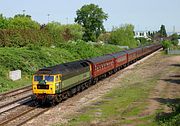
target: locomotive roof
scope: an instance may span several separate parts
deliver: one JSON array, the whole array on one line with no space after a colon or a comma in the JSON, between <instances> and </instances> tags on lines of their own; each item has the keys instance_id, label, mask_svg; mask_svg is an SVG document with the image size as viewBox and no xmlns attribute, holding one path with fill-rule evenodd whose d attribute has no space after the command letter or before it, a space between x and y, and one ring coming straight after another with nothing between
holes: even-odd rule
<instances>
[{"instance_id":1,"label":"locomotive roof","mask_svg":"<svg viewBox=\"0 0 180 126\"><path fill-rule=\"evenodd\" d=\"M122 51L119 52L111 54L110 55L114 56L116 59L118 57L126 54L126 52Z\"/></svg>"},{"instance_id":2,"label":"locomotive roof","mask_svg":"<svg viewBox=\"0 0 180 126\"><path fill-rule=\"evenodd\" d=\"M64 74L62 75L68 74L73 72L77 72L79 70L85 69L90 66L89 65L85 60L84 60L80 60L82 61L77 61L65 63L49 67L46 67L38 70L35 74Z\"/></svg>"},{"instance_id":3,"label":"locomotive roof","mask_svg":"<svg viewBox=\"0 0 180 126\"><path fill-rule=\"evenodd\" d=\"M87 59L87 61L94 63L98 63L110 60L112 60L114 57L109 54L106 55L93 58Z\"/></svg>"}]
</instances>

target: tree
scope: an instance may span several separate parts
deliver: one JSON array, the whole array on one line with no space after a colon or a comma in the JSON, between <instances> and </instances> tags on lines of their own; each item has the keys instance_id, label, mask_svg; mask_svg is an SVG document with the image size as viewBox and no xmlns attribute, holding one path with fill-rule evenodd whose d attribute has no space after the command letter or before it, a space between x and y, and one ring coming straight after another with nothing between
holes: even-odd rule
<instances>
[{"instance_id":1,"label":"tree","mask_svg":"<svg viewBox=\"0 0 180 126\"><path fill-rule=\"evenodd\" d=\"M84 27L84 31L83 38L85 41L96 41L96 40L100 34L104 32L105 30L103 24L104 20L107 20L108 16L107 14L103 12L102 8L99 8L98 5L90 4L89 5L85 5L81 7L81 8L76 11L77 17L75 18L75 22L83 26L81 27Z\"/></svg>"},{"instance_id":2,"label":"tree","mask_svg":"<svg viewBox=\"0 0 180 126\"><path fill-rule=\"evenodd\" d=\"M165 30L165 25L161 25L159 32L161 37L167 37L166 28Z\"/></svg>"},{"instance_id":3,"label":"tree","mask_svg":"<svg viewBox=\"0 0 180 126\"><path fill-rule=\"evenodd\" d=\"M161 42L162 45L164 49L171 48L172 46L172 42L168 40L165 40Z\"/></svg>"},{"instance_id":4,"label":"tree","mask_svg":"<svg viewBox=\"0 0 180 126\"><path fill-rule=\"evenodd\" d=\"M5 17L4 18L2 14L0 14L0 29L6 29L7 28L9 23L7 19Z\"/></svg>"},{"instance_id":5,"label":"tree","mask_svg":"<svg viewBox=\"0 0 180 126\"><path fill-rule=\"evenodd\" d=\"M52 23L48 23L44 28L52 35L55 40L59 40L57 39L61 40L58 42L64 42L70 40L75 40L82 39L83 31L83 29L81 25L77 24L71 24L63 25L58 22L50 22Z\"/></svg>"},{"instance_id":6,"label":"tree","mask_svg":"<svg viewBox=\"0 0 180 126\"><path fill-rule=\"evenodd\" d=\"M35 21L31 19L31 16L23 14L18 14L13 17L15 18L10 18L9 21L9 28L12 29L40 29L40 24Z\"/></svg>"},{"instance_id":7,"label":"tree","mask_svg":"<svg viewBox=\"0 0 180 126\"><path fill-rule=\"evenodd\" d=\"M111 32L109 44L110 43L112 44L124 46L135 47L137 46L137 42L134 38L134 26L130 24L125 24L127 25L124 25L118 28L117 26L117 28L113 28L112 32Z\"/></svg>"},{"instance_id":8,"label":"tree","mask_svg":"<svg viewBox=\"0 0 180 126\"><path fill-rule=\"evenodd\" d=\"M170 36L170 37L173 45L176 46L178 45L178 37L179 37L177 33L175 33Z\"/></svg>"},{"instance_id":9,"label":"tree","mask_svg":"<svg viewBox=\"0 0 180 126\"><path fill-rule=\"evenodd\" d=\"M104 33L100 34L100 35L97 40L98 42L102 42L101 41L105 43L108 43L110 38L110 33Z\"/></svg>"}]
</instances>

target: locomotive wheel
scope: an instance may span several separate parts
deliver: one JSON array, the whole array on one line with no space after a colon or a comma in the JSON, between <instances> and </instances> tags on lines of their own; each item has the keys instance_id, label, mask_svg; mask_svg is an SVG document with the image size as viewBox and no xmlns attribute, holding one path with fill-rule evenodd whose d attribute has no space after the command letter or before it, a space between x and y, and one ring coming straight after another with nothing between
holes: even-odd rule
<instances>
[{"instance_id":1,"label":"locomotive wheel","mask_svg":"<svg viewBox=\"0 0 180 126\"><path fill-rule=\"evenodd\" d=\"M43 104L42 100L37 100L38 105L41 105L39 106L43 105Z\"/></svg>"},{"instance_id":2,"label":"locomotive wheel","mask_svg":"<svg viewBox=\"0 0 180 126\"><path fill-rule=\"evenodd\" d=\"M86 82L85 85L86 88L90 87L89 86L89 82Z\"/></svg>"},{"instance_id":3,"label":"locomotive wheel","mask_svg":"<svg viewBox=\"0 0 180 126\"><path fill-rule=\"evenodd\" d=\"M68 97L72 97L73 96L71 90L67 92Z\"/></svg>"},{"instance_id":4,"label":"locomotive wheel","mask_svg":"<svg viewBox=\"0 0 180 126\"><path fill-rule=\"evenodd\" d=\"M68 98L67 92L63 92L62 97L63 100L69 99Z\"/></svg>"},{"instance_id":5,"label":"locomotive wheel","mask_svg":"<svg viewBox=\"0 0 180 126\"><path fill-rule=\"evenodd\" d=\"M93 83L94 84L96 84L98 82L98 78L94 78Z\"/></svg>"},{"instance_id":6,"label":"locomotive wheel","mask_svg":"<svg viewBox=\"0 0 180 126\"><path fill-rule=\"evenodd\" d=\"M62 101L62 95L60 94L56 96L55 99L56 102L59 103Z\"/></svg>"},{"instance_id":7,"label":"locomotive wheel","mask_svg":"<svg viewBox=\"0 0 180 126\"><path fill-rule=\"evenodd\" d=\"M82 83L81 88L82 92L85 88L85 87Z\"/></svg>"},{"instance_id":8,"label":"locomotive wheel","mask_svg":"<svg viewBox=\"0 0 180 126\"><path fill-rule=\"evenodd\" d=\"M80 92L81 90L80 86L78 84L77 88L77 92Z\"/></svg>"}]
</instances>

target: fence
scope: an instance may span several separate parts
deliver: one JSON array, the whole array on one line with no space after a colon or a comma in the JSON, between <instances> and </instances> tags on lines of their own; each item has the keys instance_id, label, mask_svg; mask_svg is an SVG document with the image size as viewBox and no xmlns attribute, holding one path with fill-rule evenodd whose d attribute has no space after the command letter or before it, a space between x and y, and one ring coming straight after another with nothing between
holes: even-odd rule
<instances>
[{"instance_id":1,"label":"fence","mask_svg":"<svg viewBox=\"0 0 180 126\"><path fill-rule=\"evenodd\" d=\"M180 56L180 50L172 50L168 48L167 51L168 54L179 54Z\"/></svg>"}]
</instances>

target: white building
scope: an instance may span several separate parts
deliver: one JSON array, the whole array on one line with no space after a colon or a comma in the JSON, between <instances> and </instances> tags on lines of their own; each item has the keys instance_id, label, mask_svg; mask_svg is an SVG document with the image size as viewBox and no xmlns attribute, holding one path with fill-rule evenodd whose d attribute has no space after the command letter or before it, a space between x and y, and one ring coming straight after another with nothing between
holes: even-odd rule
<instances>
[{"instance_id":1,"label":"white building","mask_svg":"<svg viewBox=\"0 0 180 126\"><path fill-rule=\"evenodd\" d=\"M180 39L178 39L178 43L179 41L178 45L180 45Z\"/></svg>"},{"instance_id":2,"label":"white building","mask_svg":"<svg viewBox=\"0 0 180 126\"><path fill-rule=\"evenodd\" d=\"M143 37L144 38L148 38L147 32L135 32L135 34L134 38Z\"/></svg>"}]
</instances>

